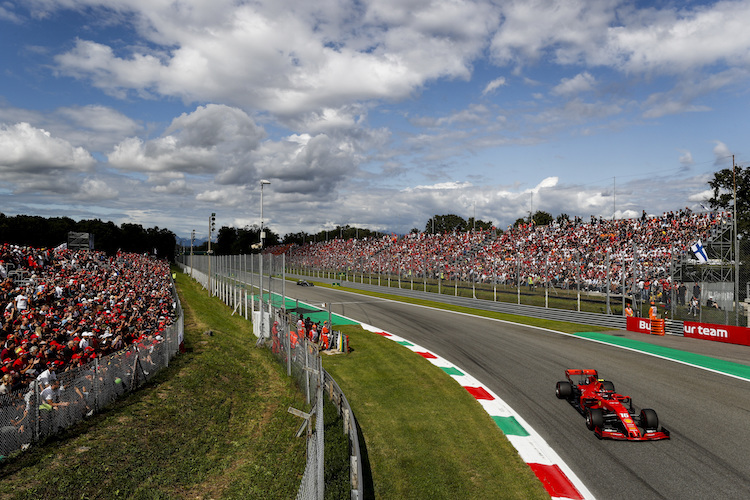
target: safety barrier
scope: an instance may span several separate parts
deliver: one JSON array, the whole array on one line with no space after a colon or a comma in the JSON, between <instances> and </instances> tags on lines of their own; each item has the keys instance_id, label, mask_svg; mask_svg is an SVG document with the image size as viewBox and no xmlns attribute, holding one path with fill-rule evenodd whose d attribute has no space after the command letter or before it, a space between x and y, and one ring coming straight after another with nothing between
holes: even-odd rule
<instances>
[{"instance_id":1,"label":"safety barrier","mask_svg":"<svg viewBox=\"0 0 750 500\"><path fill-rule=\"evenodd\" d=\"M651 334L656 335L665 336L665 319L651 319Z\"/></svg>"}]
</instances>

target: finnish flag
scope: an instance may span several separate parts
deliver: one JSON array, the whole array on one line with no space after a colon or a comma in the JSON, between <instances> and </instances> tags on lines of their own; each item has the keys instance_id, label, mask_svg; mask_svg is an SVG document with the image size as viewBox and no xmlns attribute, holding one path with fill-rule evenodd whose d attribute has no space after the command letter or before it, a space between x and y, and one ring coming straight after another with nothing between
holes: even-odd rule
<instances>
[{"instance_id":1,"label":"finnish flag","mask_svg":"<svg viewBox=\"0 0 750 500\"><path fill-rule=\"evenodd\" d=\"M701 241L699 240L697 243L691 246L692 251L700 263L707 263L708 259L704 249Z\"/></svg>"}]
</instances>

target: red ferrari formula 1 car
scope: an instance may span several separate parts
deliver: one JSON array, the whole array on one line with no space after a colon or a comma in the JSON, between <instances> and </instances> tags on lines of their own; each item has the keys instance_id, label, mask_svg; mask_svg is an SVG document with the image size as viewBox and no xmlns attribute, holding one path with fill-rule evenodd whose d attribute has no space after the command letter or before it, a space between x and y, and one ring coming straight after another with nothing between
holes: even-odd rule
<instances>
[{"instance_id":1,"label":"red ferrari formula 1 car","mask_svg":"<svg viewBox=\"0 0 750 500\"><path fill-rule=\"evenodd\" d=\"M597 371L592 369L570 369L565 371L567 380L558 382L555 390L557 398L566 400L586 417L586 425L599 439L606 438L618 440L647 441L669 439L670 435L669 431L663 428L659 429L658 417L653 409L643 409L636 415L631 398L615 392L614 384L610 381L599 379Z\"/></svg>"}]
</instances>

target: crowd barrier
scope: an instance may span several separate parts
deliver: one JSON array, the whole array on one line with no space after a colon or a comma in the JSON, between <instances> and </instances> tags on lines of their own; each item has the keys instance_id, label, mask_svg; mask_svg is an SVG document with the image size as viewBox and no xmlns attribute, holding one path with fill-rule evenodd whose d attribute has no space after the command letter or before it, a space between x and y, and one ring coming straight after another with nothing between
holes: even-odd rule
<instances>
[{"instance_id":1,"label":"crowd barrier","mask_svg":"<svg viewBox=\"0 0 750 500\"><path fill-rule=\"evenodd\" d=\"M178 350L184 334L183 312L173 284L172 290L175 319L173 324L167 327L160 333L162 340L151 343L134 344L118 352L105 357L98 358L86 365L56 374L60 385L57 395L58 404L51 406L41 397L44 386L35 380L28 388L0 396L0 455L5 457L24 449L70 427L84 419L91 416L123 395L134 390L148 381L161 369L167 366Z\"/></svg>"}]
</instances>

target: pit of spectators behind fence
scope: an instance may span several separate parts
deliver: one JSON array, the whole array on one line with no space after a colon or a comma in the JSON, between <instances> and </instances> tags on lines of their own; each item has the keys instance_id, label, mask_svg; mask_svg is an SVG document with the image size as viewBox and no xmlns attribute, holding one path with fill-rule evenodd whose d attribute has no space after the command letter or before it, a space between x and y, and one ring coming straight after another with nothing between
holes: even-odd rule
<instances>
[{"instance_id":1,"label":"pit of spectators behind fence","mask_svg":"<svg viewBox=\"0 0 750 500\"><path fill-rule=\"evenodd\" d=\"M111 256L96 251L67 249L65 245L55 248L38 249L5 243L0 246L0 303L3 313L0 323L0 373L0 427L2 431L0 455L7 456L70 426L107 405L119 395L132 390L153 376L156 371L165 366L177 351L183 335L183 318L167 262L143 255L122 253Z\"/></svg>"},{"instance_id":2,"label":"pit of spectators behind fence","mask_svg":"<svg viewBox=\"0 0 750 500\"><path fill-rule=\"evenodd\" d=\"M161 332L161 340L142 341L107 356L96 358L87 364L60 372L56 379L59 384L47 384L34 380L28 387L0 395L0 428L2 432L0 444L0 455L7 456L60 432L93 415L123 395L133 391L148 381L161 369L168 366L170 361L178 351L184 333L183 315L177 295L173 288L175 321ZM51 405L44 390L52 391Z\"/></svg>"},{"instance_id":3,"label":"pit of spectators behind fence","mask_svg":"<svg viewBox=\"0 0 750 500\"><path fill-rule=\"evenodd\" d=\"M305 396L309 410L289 408L291 412L300 417L300 433L307 441L307 455L306 464L297 499L322 500L326 492L324 447L325 435L323 420L324 395L332 402L342 421L342 430L349 438L351 499L363 499L362 468L359 437L354 414L342 390L322 366L321 351L326 347L331 351L347 350L347 341L340 331L331 330L324 346L322 338L311 338L307 330L300 332L298 322L305 311L311 311L298 303L287 300L285 292L284 257L252 255L213 257L184 255L178 258L180 268L227 304L234 313L251 320L258 346L268 348L286 368L288 376L294 377ZM331 324L330 312L327 321Z\"/></svg>"}]
</instances>

